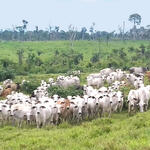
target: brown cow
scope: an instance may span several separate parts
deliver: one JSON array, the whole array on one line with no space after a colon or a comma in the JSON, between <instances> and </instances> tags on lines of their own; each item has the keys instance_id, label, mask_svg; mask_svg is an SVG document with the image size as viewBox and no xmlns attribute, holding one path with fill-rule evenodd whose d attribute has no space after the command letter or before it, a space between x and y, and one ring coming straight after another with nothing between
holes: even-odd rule
<instances>
[{"instance_id":1,"label":"brown cow","mask_svg":"<svg viewBox=\"0 0 150 150\"><path fill-rule=\"evenodd\" d=\"M59 101L61 100L57 101L57 104L61 105L61 112L60 117L63 119L61 120L67 121L71 120L72 116L73 115L71 110L70 109L70 101L67 99L63 100L65 101Z\"/></svg>"},{"instance_id":2,"label":"brown cow","mask_svg":"<svg viewBox=\"0 0 150 150\"><path fill-rule=\"evenodd\" d=\"M149 80L150 82L150 72L146 72L146 76Z\"/></svg>"},{"instance_id":3,"label":"brown cow","mask_svg":"<svg viewBox=\"0 0 150 150\"><path fill-rule=\"evenodd\" d=\"M3 96L1 97L5 97L11 94L12 90L11 88L6 88L8 89L4 89L1 95Z\"/></svg>"}]
</instances>

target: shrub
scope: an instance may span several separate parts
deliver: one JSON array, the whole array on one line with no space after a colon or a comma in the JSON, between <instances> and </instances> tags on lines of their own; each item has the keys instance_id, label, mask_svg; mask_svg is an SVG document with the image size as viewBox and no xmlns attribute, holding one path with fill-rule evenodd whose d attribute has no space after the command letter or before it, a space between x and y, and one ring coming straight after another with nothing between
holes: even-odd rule
<instances>
[{"instance_id":1,"label":"shrub","mask_svg":"<svg viewBox=\"0 0 150 150\"><path fill-rule=\"evenodd\" d=\"M100 59L100 53L98 52L99 53L94 53L91 59L89 60L93 63L95 63L99 61Z\"/></svg>"},{"instance_id":2,"label":"shrub","mask_svg":"<svg viewBox=\"0 0 150 150\"><path fill-rule=\"evenodd\" d=\"M29 82L24 82L24 83L21 87L21 91L26 94L31 94L39 85L40 84L36 81L33 80Z\"/></svg>"},{"instance_id":3,"label":"shrub","mask_svg":"<svg viewBox=\"0 0 150 150\"><path fill-rule=\"evenodd\" d=\"M56 86L52 86L54 87L50 87L48 90L49 95L51 96L55 94L56 94L62 97L66 98L68 95L73 96L79 95L83 95L83 90L79 87L77 87L73 86L66 89L62 87Z\"/></svg>"},{"instance_id":4,"label":"shrub","mask_svg":"<svg viewBox=\"0 0 150 150\"><path fill-rule=\"evenodd\" d=\"M5 69L7 70L0 70L0 81L3 81L7 79L14 79L15 77L14 70L10 69Z\"/></svg>"}]
</instances>

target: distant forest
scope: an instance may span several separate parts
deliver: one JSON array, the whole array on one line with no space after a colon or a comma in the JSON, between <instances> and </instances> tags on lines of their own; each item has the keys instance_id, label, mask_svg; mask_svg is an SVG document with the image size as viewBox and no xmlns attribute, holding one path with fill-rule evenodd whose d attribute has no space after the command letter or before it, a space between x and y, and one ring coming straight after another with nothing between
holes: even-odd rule
<instances>
[{"instance_id":1,"label":"distant forest","mask_svg":"<svg viewBox=\"0 0 150 150\"><path fill-rule=\"evenodd\" d=\"M129 21L133 23L133 28L126 32L125 31L125 21L122 26L118 27L119 31L119 33L117 33L114 31L110 32L104 31L96 31L95 28L95 23L92 23L91 27L88 30L86 27L82 27L79 32L73 25L69 25L68 30L68 31L61 30L59 26L53 26L55 27L49 26L46 30L42 30L37 26L34 27L36 28L32 31L28 31L27 28L29 22L25 20L22 20L22 25L14 27L13 29L5 30L1 29L0 32L0 40L15 41L42 41L61 40L68 40L72 41L77 40L107 40L105 41L112 40L149 40L150 38L150 25L148 25L145 27L140 27L141 21L142 21L142 17L138 14L136 13L129 16Z\"/></svg>"}]
</instances>

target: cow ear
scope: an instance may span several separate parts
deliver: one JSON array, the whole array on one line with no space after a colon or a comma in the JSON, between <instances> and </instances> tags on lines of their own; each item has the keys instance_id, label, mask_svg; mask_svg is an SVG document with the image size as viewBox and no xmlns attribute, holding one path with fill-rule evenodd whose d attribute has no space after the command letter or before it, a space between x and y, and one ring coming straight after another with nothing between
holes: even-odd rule
<instances>
[{"instance_id":1,"label":"cow ear","mask_svg":"<svg viewBox=\"0 0 150 150\"><path fill-rule=\"evenodd\" d=\"M43 109L47 107L44 106L39 107Z\"/></svg>"},{"instance_id":2,"label":"cow ear","mask_svg":"<svg viewBox=\"0 0 150 150\"><path fill-rule=\"evenodd\" d=\"M18 109L14 109L16 110L12 110L14 111L18 111Z\"/></svg>"},{"instance_id":3,"label":"cow ear","mask_svg":"<svg viewBox=\"0 0 150 150\"><path fill-rule=\"evenodd\" d=\"M36 107L37 106L33 106L32 109L35 109Z\"/></svg>"},{"instance_id":4,"label":"cow ear","mask_svg":"<svg viewBox=\"0 0 150 150\"><path fill-rule=\"evenodd\" d=\"M103 96L98 97L101 98L103 98Z\"/></svg>"},{"instance_id":5,"label":"cow ear","mask_svg":"<svg viewBox=\"0 0 150 150\"><path fill-rule=\"evenodd\" d=\"M6 105L2 105L2 107L6 107Z\"/></svg>"}]
</instances>

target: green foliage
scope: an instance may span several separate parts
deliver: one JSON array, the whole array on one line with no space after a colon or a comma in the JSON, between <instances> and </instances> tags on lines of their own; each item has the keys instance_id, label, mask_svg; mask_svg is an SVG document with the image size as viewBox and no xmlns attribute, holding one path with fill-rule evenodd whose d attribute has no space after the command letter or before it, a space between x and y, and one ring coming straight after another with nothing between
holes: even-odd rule
<instances>
[{"instance_id":1,"label":"green foliage","mask_svg":"<svg viewBox=\"0 0 150 150\"><path fill-rule=\"evenodd\" d=\"M60 96L65 98L70 95L71 96L72 96L81 95L79 96L83 95L83 89L82 91L79 87L71 86L73 87L69 87L66 89L62 87L56 86L52 86L54 87L50 87L48 90L49 95L51 96L56 94Z\"/></svg>"},{"instance_id":2,"label":"green foliage","mask_svg":"<svg viewBox=\"0 0 150 150\"><path fill-rule=\"evenodd\" d=\"M35 80L30 80L28 83L27 81L23 83L21 87L21 91L26 94L31 94L40 84Z\"/></svg>"},{"instance_id":3,"label":"green foliage","mask_svg":"<svg viewBox=\"0 0 150 150\"><path fill-rule=\"evenodd\" d=\"M1 42L0 49L1 60L0 61L0 66L3 70L7 68L15 71L17 75L38 74L61 73L65 73L71 70L79 70L82 72L96 72L101 69L109 67L125 69L126 70L133 66L150 66L149 58L150 54L149 41L126 41L126 43L119 41L110 41L107 47L105 42L101 40L101 42L99 43L95 41L74 41L74 50L70 50L70 45L69 41L64 41L42 42ZM23 56L18 57L17 53L18 49L24 51ZM20 59L18 64L18 58Z\"/></svg>"},{"instance_id":4,"label":"green foliage","mask_svg":"<svg viewBox=\"0 0 150 150\"><path fill-rule=\"evenodd\" d=\"M129 16L129 21L133 22L135 26L136 24L139 25L140 25L142 18L139 14L135 13L137 14L133 14Z\"/></svg>"},{"instance_id":5,"label":"green foliage","mask_svg":"<svg viewBox=\"0 0 150 150\"><path fill-rule=\"evenodd\" d=\"M7 79L14 79L15 77L14 70L9 69L5 69L5 70L0 69L0 81L3 81Z\"/></svg>"},{"instance_id":6,"label":"green foliage","mask_svg":"<svg viewBox=\"0 0 150 150\"><path fill-rule=\"evenodd\" d=\"M94 53L91 59L89 60L93 63L95 63L99 61L100 59L100 53L98 52L99 53Z\"/></svg>"}]
</instances>

